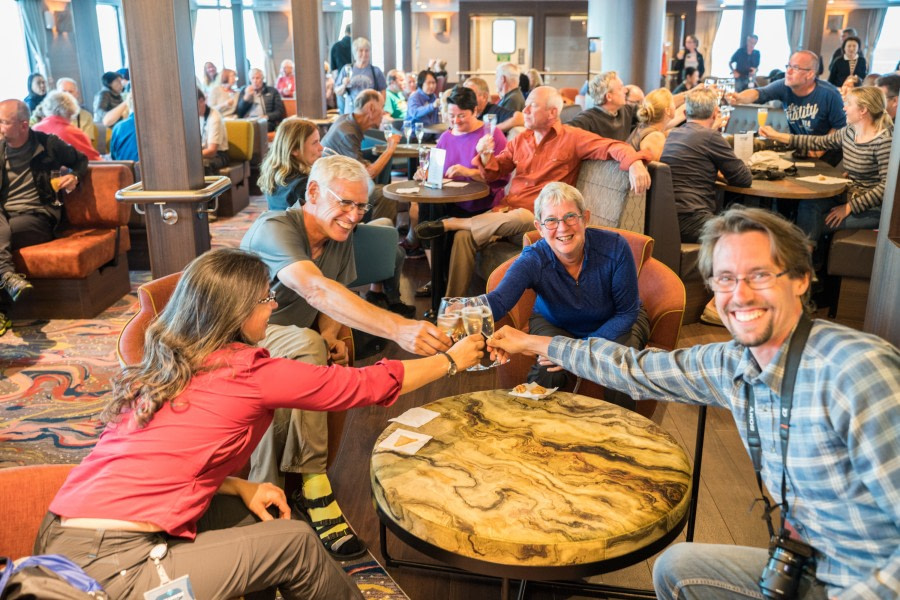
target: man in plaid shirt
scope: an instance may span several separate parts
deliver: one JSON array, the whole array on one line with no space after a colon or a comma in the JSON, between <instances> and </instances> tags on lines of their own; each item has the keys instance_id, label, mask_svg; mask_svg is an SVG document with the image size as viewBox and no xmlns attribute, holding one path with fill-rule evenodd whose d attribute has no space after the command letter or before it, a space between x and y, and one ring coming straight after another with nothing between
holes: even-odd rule
<instances>
[{"instance_id":1,"label":"man in plaid shirt","mask_svg":"<svg viewBox=\"0 0 900 600\"><path fill-rule=\"evenodd\" d=\"M883 340L827 321L814 321L799 362L793 396L786 461L783 457L780 434L781 390L788 344L804 312L811 274L808 240L798 228L769 211L736 207L708 222L701 237L700 267L715 295L717 310L734 338L731 342L696 346L672 352L653 350L639 351L604 340L530 336L510 328L502 328L489 343L500 357L526 352L637 399L657 399L727 407L733 414L740 435L748 449L747 412L752 389L761 448L761 477L775 502L782 503L782 471L786 473L786 531L814 549L814 569L804 573L797 597L804 599L897 598L900 593L900 419L900 350ZM654 565L654 584L659 598L762 598L758 581L768 558L767 549L692 543L671 546Z\"/></svg>"}]
</instances>

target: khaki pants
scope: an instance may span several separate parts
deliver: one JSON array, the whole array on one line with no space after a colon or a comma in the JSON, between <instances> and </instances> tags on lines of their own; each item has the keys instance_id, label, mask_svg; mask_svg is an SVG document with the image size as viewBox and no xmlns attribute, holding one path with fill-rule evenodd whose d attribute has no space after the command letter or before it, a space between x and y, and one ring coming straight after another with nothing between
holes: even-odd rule
<instances>
[{"instance_id":1,"label":"khaki pants","mask_svg":"<svg viewBox=\"0 0 900 600\"><path fill-rule=\"evenodd\" d=\"M256 482L269 482L284 488L284 472L301 473L325 473L328 449L327 412L296 409L277 409L270 427L265 434L251 456L251 468L248 480ZM293 326L268 325L266 335L259 345L267 349L272 357L287 358L316 365L327 365L328 351L323 338L312 329Z\"/></svg>"},{"instance_id":2,"label":"khaki pants","mask_svg":"<svg viewBox=\"0 0 900 600\"><path fill-rule=\"evenodd\" d=\"M519 208L504 212L487 212L471 217L472 231L464 230L455 232L451 253L446 296L465 296L474 270L476 251L498 238L509 238L513 243L521 244L521 236L526 232L533 230L534 215L529 210Z\"/></svg>"},{"instance_id":3,"label":"khaki pants","mask_svg":"<svg viewBox=\"0 0 900 600\"><path fill-rule=\"evenodd\" d=\"M243 597L247 600L274 598L276 587L285 599L344 599L361 600L363 596L340 566L330 558L313 530L303 521L278 519L261 523L236 496L215 495L206 513L198 523L198 534L193 541L170 537L165 534L69 528L61 526L56 515L48 513L41 525L35 545L35 554L62 554L80 566L105 589L110 598L142 600L144 592L161 585L159 575L148 555L155 544L166 543L169 551L160 562L171 580L189 574L193 594L199 599Z\"/></svg>"}]
</instances>

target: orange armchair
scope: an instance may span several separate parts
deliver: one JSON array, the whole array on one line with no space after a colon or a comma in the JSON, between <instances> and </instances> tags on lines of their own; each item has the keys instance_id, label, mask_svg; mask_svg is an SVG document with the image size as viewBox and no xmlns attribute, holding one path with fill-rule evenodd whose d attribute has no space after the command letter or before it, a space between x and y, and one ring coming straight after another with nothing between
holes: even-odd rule
<instances>
[{"instance_id":1,"label":"orange armchair","mask_svg":"<svg viewBox=\"0 0 900 600\"><path fill-rule=\"evenodd\" d=\"M150 324L162 311L170 299L181 276L180 271L143 284L138 288L139 310L126 324L119 336L116 349L118 361L124 366L136 365L142 360L144 351L144 339L146 331ZM328 452L327 465L332 464L338 453L342 437L346 415L345 411L328 412ZM346 344L351 365L353 358L353 340L349 327L341 326L340 337Z\"/></svg>"},{"instance_id":2,"label":"orange armchair","mask_svg":"<svg viewBox=\"0 0 900 600\"><path fill-rule=\"evenodd\" d=\"M639 233L620 229L600 227L618 233L626 239L633 253L638 273L638 285L640 298L647 313L650 324L650 333L647 346L669 350L675 349L680 333L685 306L685 288L678 276L664 264L652 257L654 239ZM529 289L504 318L498 321L497 326L508 325L527 332L529 327L528 323L536 297L534 292ZM513 387L524 380L532 359L518 356L499 369L500 384L504 387ZM518 256L509 259L492 272L487 281L487 292L494 290ZM586 395L603 398L603 387L592 382L583 381L579 391ZM648 417L655 408L655 401L638 402L638 412ZM523 236L523 245L527 246L540 240L539 231L530 231Z\"/></svg>"},{"instance_id":3,"label":"orange armchair","mask_svg":"<svg viewBox=\"0 0 900 600\"><path fill-rule=\"evenodd\" d=\"M4 507L3 517L0 521L0 556L10 557L14 560L33 554L33 548L39 528L52 500L75 465L67 464L57 465L36 465L0 469L0 506Z\"/></svg>"}]
</instances>

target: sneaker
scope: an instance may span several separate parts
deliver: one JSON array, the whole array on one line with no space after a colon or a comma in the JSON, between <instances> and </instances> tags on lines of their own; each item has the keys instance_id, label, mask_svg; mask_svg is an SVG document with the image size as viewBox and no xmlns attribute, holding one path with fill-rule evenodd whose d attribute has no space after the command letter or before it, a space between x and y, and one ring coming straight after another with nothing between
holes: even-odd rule
<instances>
[{"instance_id":1,"label":"sneaker","mask_svg":"<svg viewBox=\"0 0 900 600\"><path fill-rule=\"evenodd\" d=\"M444 224L439 220L437 221L428 221L420 222L415 228L415 232L420 240L434 239L439 237L445 233Z\"/></svg>"},{"instance_id":2,"label":"sneaker","mask_svg":"<svg viewBox=\"0 0 900 600\"><path fill-rule=\"evenodd\" d=\"M12 323L3 312L0 312L0 338L12 327Z\"/></svg>"},{"instance_id":3,"label":"sneaker","mask_svg":"<svg viewBox=\"0 0 900 600\"><path fill-rule=\"evenodd\" d=\"M724 326L724 325L717 311L714 300L713 298L705 307L700 319L704 323L716 326Z\"/></svg>"},{"instance_id":4,"label":"sneaker","mask_svg":"<svg viewBox=\"0 0 900 600\"><path fill-rule=\"evenodd\" d=\"M33 289L33 287L23 275L12 272L8 272L2 275L2 280L0 280L0 285L5 288L12 300L16 301L20 298L22 294L27 292Z\"/></svg>"},{"instance_id":5,"label":"sneaker","mask_svg":"<svg viewBox=\"0 0 900 600\"><path fill-rule=\"evenodd\" d=\"M365 300L370 303L386 310L389 310L389 302L387 297L385 293L379 292L375 292L370 290L365 293Z\"/></svg>"}]
</instances>

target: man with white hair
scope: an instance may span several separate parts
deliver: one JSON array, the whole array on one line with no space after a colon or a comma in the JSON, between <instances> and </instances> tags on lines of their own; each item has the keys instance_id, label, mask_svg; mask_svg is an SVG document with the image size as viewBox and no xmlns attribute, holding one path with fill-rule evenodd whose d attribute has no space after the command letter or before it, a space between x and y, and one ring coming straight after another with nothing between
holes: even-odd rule
<instances>
[{"instance_id":1,"label":"man with white hair","mask_svg":"<svg viewBox=\"0 0 900 600\"><path fill-rule=\"evenodd\" d=\"M463 87L470 89L475 93L477 102L475 113L477 118L483 121L485 115L497 115L497 127L505 133L514 127L520 127L524 125L524 117L521 111L515 111L504 108L490 102L490 92L487 83L484 79L477 77L469 77L463 83Z\"/></svg>"},{"instance_id":2,"label":"man with white hair","mask_svg":"<svg viewBox=\"0 0 900 600\"><path fill-rule=\"evenodd\" d=\"M520 72L518 66L510 62L506 62L499 65L496 70L496 82L498 93L501 97L498 106L513 111L523 111L525 104L525 98L519 86L519 78Z\"/></svg>"},{"instance_id":3,"label":"man with white hair","mask_svg":"<svg viewBox=\"0 0 900 600\"><path fill-rule=\"evenodd\" d=\"M13 249L44 243L53 239L53 232L62 217L62 209L54 204L59 190L71 192L86 175L88 168L88 158L54 135L32 130L29 126L30 113L26 104L20 100L10 99L0 102L0 336L9 328L9 322L4 313L8 299L15 302L34 287L24 276L15 272L12 254ZM64 165L70 171L51 181L51 171L61 169Z\"/></svg>"},{"instance_id":4,"label":"man with white hair","mask_svg":"<svg viewBox=\"0 0 900 600\"><path fill-rule=\"evenodd\" d=\"M79 112L79 107L75 98L70 93L53 90L49 93L43 101L41 107L44 117L40 122L33 126L33 130L54 135L73 147L86 156L90 160L101 160L100 153L94 148L86 134L72 123L73 117Z\"/></svg>"},{"instance_id":5,"label":"man with white hair","mask_svg":"<svg viewBox=\"0 0 900 600\"><path fill-rule=\"evenodd\" d=\"M240 90L237 108L237 117L242 118L266 118L268 122L268 131L274 131L286 115L285 109L279 92L273 87L265 84L263 72L256 67L250 70L250 83Z\"/></svg>"},{"instance_id":6,"label":"man with white hair","mask_svg":"<svg viewBox=\"0 0 900 600\"><path fill-rule=\"evenodd\" d=\"M81 104L82 100L79 87L77 83L73 78L63 77L57 80L56 90L71 94L79 105L79 111L72 120L73 124L85 133L93 146L97 140L97 129L94 122L92 113Z\"/></svg>"},{"instance_id":7,"label":"man with white hair","mask_svg":"<svg viewBox=\"0 0 900 600\"><path fill-rule=\"evenodd\" d=\"M583 130L562 124L558 118L564 101L554 87L540 86L530 93L524 110L525 132L513 138L502 152L495 156L492 136L486 134L475 147L479 153L472 161L488 183L515 172L502 207L468 218L451 218L420 223L415 229L420 239L432 239L448 231L456 231L453 242L447 288L448 296L465 296L473 272L476 251L499 237L521 244L521 234L533 229L534 216L531 210L537 197L544 185L557 181L575 185L582 160L617 160L622 170L628 170L632 188L640 194L650 186L650 177L642 160L649 160L645 151L636 152L629 144L604 138Z\"/></svg>"},{"instance_id":8,"label":"man with white hair","mask_svg":"<svg viewBox=\"0 0 900 600\"><path fill-rule=\"evenodd\" d=\"M276 357L285 357L315 364L347 364L349 350L337 337L340 324L395 341L406 351L428 356L448 350L452 341L431 323L410 320L366 302L345 286L357 277L351 234L369 209L368 198L369 175L360 162L346 156L328 156L316 160L310 173L303 206L265 213L251 226L241 243L242 248L259 254L270 270L271 286L278 306L269 319L266 336L260 344ZM330 554L340 560L364 553L365 545L348 526L334 497L326 473L328 438L326 413L293 410L277 411L272 426L252 455L250 479L284 485L284 473L300 474L303 489L292 498L292 505L308 516Z\"/></svg>"},{"instance_id":9,"label":"man with white hair","mask_svg":"<svg viewBox=\"0 0 900 600\"><path fill-rule=\"evenodd\" d=\"M627 91L626 87L615 71L609 71L596 75L590 84L590 91L595 103L594 107L583 111L570 121L569 125L583 129L604 137L621 141L625 141L637 123L637 105L628 103Z\"/></svg>"}]
</instances>

